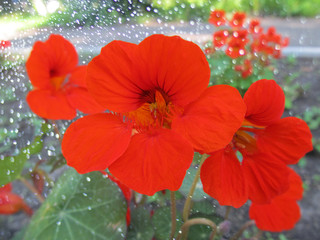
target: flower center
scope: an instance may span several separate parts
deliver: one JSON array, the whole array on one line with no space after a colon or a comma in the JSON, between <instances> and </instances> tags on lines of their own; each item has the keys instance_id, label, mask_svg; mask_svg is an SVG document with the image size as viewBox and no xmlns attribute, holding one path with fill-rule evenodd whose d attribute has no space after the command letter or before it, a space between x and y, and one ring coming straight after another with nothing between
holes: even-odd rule
<instances>
[{"instance_id":1,"label":"flower center","mask_svg":"<svg viewBox=\"0 0 320 240\"><path fill-rule=\"evenodd\" d=\"M256 152L257 148L255 134L259 131L263 130L263 128L259 126L254 125L249 122L245 120L240 128L235 134L232 140L231 145L234 149L236 151L242 152L240 153L243 154L252 154Z\"/></svg>"},{"instance_id":2,"label":"flower center","mask_svg":"<svg viewBox=\"0 0 320 240\"><path fill-rule=\"evenodd\" d=\"M149 92L145 95L143 99L145 102L141 107L136 110L130 112L126 114L129 119L133 120L134 124L134 128L139 129L143 128L156 127L171 128L173 105L169 100L165 93L158 90L152 91L154 92Z\"/></svg>"},{"instance_id":3,"label":"flower center","mask_svg":"<svg viewBox=\"0 0 320 240\"><path fill-rule=\"evenodd\" d=\"M60 89L61 86L65 79L65 76L54 76L56 77L52 77L50 78L51 82L55 88L56 90Z\"/></svg>"}]
</instances>

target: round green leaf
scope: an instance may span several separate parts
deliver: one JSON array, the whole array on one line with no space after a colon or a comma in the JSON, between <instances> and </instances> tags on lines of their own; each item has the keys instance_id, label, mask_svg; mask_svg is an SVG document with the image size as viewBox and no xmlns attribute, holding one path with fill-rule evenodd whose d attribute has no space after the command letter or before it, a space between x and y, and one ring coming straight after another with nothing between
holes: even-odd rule
<instances>
[{"instance_id":1,"label":"round green leaf","mask_svg":"<svg viewBox=\"0 0 320 240\"><path fill-rule=\"evenodd\" d=\"M152 224L150 224L150 212L142 207L139 207L134 209L131 213L131 222L129 227L127 236L126 240L150 240L154 237L154 232Z\"/></svg>"},{"instance_id":2,"label":"round green leaf","mask_svg":"<svg viewBox=\"0 0 320 240\"><path fill-rule=\"evenodd\" d=\"M97 240L101 239L119 240L125 238L126 230L126 216L127 206L121 191L114 182L105 178L102 174L95 172L83 175L78 174L75 170L70 169L61 176L51 193L41 207L33 217L27 230L24 240L67 240L80 239Z\"/></svg>"}]
</instances>

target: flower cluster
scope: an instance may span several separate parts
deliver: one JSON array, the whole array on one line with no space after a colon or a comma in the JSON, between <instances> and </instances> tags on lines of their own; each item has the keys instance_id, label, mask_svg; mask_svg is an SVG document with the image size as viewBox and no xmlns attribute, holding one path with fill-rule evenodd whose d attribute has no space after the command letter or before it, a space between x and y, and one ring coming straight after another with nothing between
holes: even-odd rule
<instances>
[{"instance_id":1,"label":"flower cluster","mask_svg":"<svg viewBox=\"0 0 320 240\"><path fill-rule=\"evenodd\" d=\"M243 79L247 78L254 73L255 64L265 67L269 65L271 60L280 57L282 48L287 46L289 42L289 38L284 38L279 34L277 34L275 27L270 27L265 33L258 19L252 19L247 24L247 21L245 13L237 12L233 14L232 18L228 21L226 14L223 10L213 10L210 15L209 22L219 28L213 35L213 39L211 44L205 50L208 56L214 54L222 48L226 55L232 59L236 59L233 65L233 69L239 73Z\"/></svg>"},{"instance_id":2,"label":"flower cluster","mask_svg":"<svg viewBox=\"0 0 320 240\"><path fill-rule=\"evenodd\" d=\"M62 152L68 164L82 174L94 171L101 171L117 183L123 192L129 206L131 199L131 189L142 194L150 195L166 189L175 191L179 189L196 152L210 155L201 167L201 180L205 191L222 205L228 205L238 208L251 199L250 217L256 220L257 226L264 230L279 231L291 228L299 218L299 209L296 203L301 197L302 191L300 177L286 165L294 164L309 151L312 150L310 130L304 121L293 117L281 118L284 110L284 93L274 80L260 80L251 85L242 99L238 89L225 85L208 86L210 77L210 68L205 56L198 46L177 36L152 35L138 44L114 41L103 47L100 54L91 60L88 66L77 66L77 54L72 44L61 36L52 34L46 42L36 42L27 63L27 69L31 82L35 88L26 96L31 110L45 119L71 119L75 117L77 109L88 115L73 122L65 132L62 142ZM229 22L232 31L223 30L220 42L217 36L215 46L228 44L227 53L233 57L248 42L247 35L249 31L242 29L246 15L237 12ZM210 21L217 26L224 26L227 22L224 11L213 11ZM252 24L250 34L260 34L259 24ZM269 217L273 211L279 218L276 223ZM250 72L250 61L249 59L243 71ZM127 209L127 222L130 223L130 207ZM277 35L271 29L268 37ZM262 45L254 51L264 51Z\"/></svg>"},{"instance_id":3,"label":"flower cluster","mask_svg":"<svg viewBox=\"0 0 320 240\"><path fill-rule=\"evenodd\" d=\"M250 211L250 217L256 220L257 226L272 231L280 231L290 229L299 218L300 214L295 214L295 219L290 215L286 215L287 212L298 213L296 202L301 198L302 190L301 181L296 180L298 176L286 165L295 164L308 152L312 150L311 133L307 125L303 120L293 117L281 118L284 110L284 93L274 80L259 80L250 86L243 99L247 107L245 117L241 127L236 131L232 140L225 148L213 153L204 163L201 169L201 178L205 192L219 201L220 205L229 205L237 208L243 205L249 198L253 202ZM268 217L271 212L267 209L272 209L279 211L283 217L276 224ZM284 201L280 199L287 199L291 204L285 206L279 205ZM300 190L291 194L292 188Z\"/></svg>"}]
</instances>

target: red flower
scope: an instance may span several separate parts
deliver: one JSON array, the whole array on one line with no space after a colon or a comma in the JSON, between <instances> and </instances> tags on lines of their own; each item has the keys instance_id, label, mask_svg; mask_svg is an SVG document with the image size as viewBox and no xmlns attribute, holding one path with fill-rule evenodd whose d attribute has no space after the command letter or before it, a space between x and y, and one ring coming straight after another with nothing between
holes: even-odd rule
<instances>
[{"instance_id":1,"label":"red flower","mask_svg":"<svg viewBox=\"0 0 320 240\"><path fill-rule=\"evenodd\" d=\"M27 101L32 111L43 118L52 119L71 119L75 117L77 109L85 113L92 113L101 112L105 109L97 104L87 91L85 80L86 70L86 66L77 66L78 62L78 56L74 47L71 43L59 35L50 35L49 39L44 42L37 41L34 45L33 49L27 61L26 66L30 80L35 89L29 92L27 96Z\"/></svg>"},{"instance_id":2,"label":"red flower","mask_svg":"<svg viewBox=\"0 0 320 240\"><path fill-rule=\"evenodd\" d=\"M228 44L226 51L226 55L234 59L245 55L246 53L245 46L246 42L245 42L240 39L232 37Z\"/></svg>"},{"instance_id":3,"label":"red flower","mask_svg":"<svg viewBox=\"0 0 320 240\"><path fill-rule=\"evenodd\" d=\"M275 197L287 191L289 184L289 171L286 164L294 164L308 152L312 150L311 133L307 125L303 120L293 117L289 117L280 119L284 109L284 94L281 88L272 80L259 80L250 86L244 97L244 100L247 106L246 119L241 127L235 134L233 139L225 149L212 153L210 157L205 161L201 169L201 178L203 185L204 191L214 198L218 200L221 205L230 205L236 207L240 207L249 199L258 204L267 204Z\"/></svg>"},{"instance_id":4,"label":"red flower","mask_svg":"<svg viewBox=\"0 0 320 240\"><path fill-rule=\"evenodd\" d=\"M244 21L245 23L246 15L246 14L242 12L235 12L231 20L230 21L230 25L233 27L243 27Z\"/></svg>"},{"instance_id":5,"label":"red flower","mask_svg":"<svg viewBox=\"0 0 320 240\"><path fill-rule=\"evenodd\" d=\"M258 34L262 32L263 30L263 29L260 25L260 21L257 19L252 19L249 23L249 27L248 29L249 33Z\"/></svg>"},{"instance_id":6,"label":"red flower","mask_svg":"<svg viewBox=\"0 0 320 240\"><path fill-rule=\"evenodd\" d=\"M253 67L250 60L246 59L245 58L243 65L236 65L235 68L236 71L240 71L243 78L247 78L249 76L253 73Z\"/></svg>"},{"instance_id":7,"label":"red flower","mask_svg":"<svg viewBox=\"0 0 320 240\"><path fill-rule=\"evenodd\" d=\"M234 38L239 39L244 42L247 43L248 41L247 37L248 33L249 32L245 29L238 29L240 30L236 30L232 32L233 39Z\"/></svg>"},{"instance_id":8,"label":"red flower","mask_svg":"<svg viewBox=\"0 0 320 240\"><path fill-rule=\"evenodd\" d=\"M5 215L13 214L20 211L21 210L25 211L29 216L31 216L33 212L31 208L27 205L21 197L11 192L12 190L11 184L8 184L0 188L0 214L7 214Z\"/></svg>"},{"instance_id":9,"label":"red flower","mask_svg":"<svg viewBox=\"0 0 320 240\"><path fill-rule=\"evenodd\" d=\"M226 44L228 37L228 31L224 30L220 30L222 31L218 31L213 34L213 42L214 46L219 48L220 47L224 46Z\"/></svg>"},{"instance_id":10,"label":"red flower","mask_svg":"<svg viewBox=\"0 0 320 240\"><path fill-rule=\"evenodd\" d=\"M207 88L210 76L210 70L204 54L198 46L179 37L168 37L161 35L154 35L147 38L138 45L119 41L113 41L102 49L101 54L96 57L88 64L87 82L89 91L101 105L105 107L110 112L86 116L72 123L65 133L62 144L62 150L68 164L81 173L109 168L110 173L128 187L143 194L151 195L160 190L167 189L174 191L178 189L192 161L194 149L201 151L214 151L223 147L230 141L236 129L240 127L244 114L244 105L237 90L229 86L215 86Z\"/></svg>"},{"instance_id":11,"label":"red flower","mask_svg":"<svg viewBox=\"0 0 320 240\"><path fill-rule=\"evenodd\" d=\"M252 203L249 212L250 218L255 220L257 227L261 230L266 231L279 232L292 229L300 218L301 215L299 206L296 202L302 198L303 192L302 181L298 174L296 174L291 168L290 170L289 181L290 185L289 189L284 193L272 199L269 204L260 204Z\"/></svg>"},{"instance_id":12,"label":"red flower","mask_svg":"<svg viewBox=\"0 0 320 240\"><path fill-rule=\"evenodd\" d=\"M224 25L226 23L226 19L224 10L215 10L211 12L209 19L209 23L210 23L218 27L219 26Z\"/></svg>"},{"instance_id":13,"label":"red flower","mask_svg":"<svg viewBox=\"0 0 320 240\"><path fill-rule=\"evenodd\" d=\"M11 46L11 42L10 41L0 40L0 49L3 49Z\"/></svg>"}]
</instances>

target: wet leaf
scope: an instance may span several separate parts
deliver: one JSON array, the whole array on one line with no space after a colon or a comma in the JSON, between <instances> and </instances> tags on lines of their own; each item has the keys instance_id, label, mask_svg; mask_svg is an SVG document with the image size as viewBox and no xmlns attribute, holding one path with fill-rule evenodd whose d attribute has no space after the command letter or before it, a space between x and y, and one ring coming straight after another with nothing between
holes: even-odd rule
<instances>
[{"instance_id":1,"label":"wet leaf","mask_svg":"<svg viewBox=\"0 0 320 240\"><path fill-rule=\"evenodd\" d=\"M59 240L82 239L102 239L119 240L125 238L126 226L126 216L127 206L120 190L117 185L97 172L81 175L71 168L61 176L48 198L33 217L27 230L24 240Z\"/></svg>"},{"instance_id":2,"label":"wet leaf","mask_svg":"<svg viewBox=\"0 0 320 240\"><path fill-rule=\"evenodd\" d=\"M23 169L26 162L30 157L30 155L32 155L40 153L43 148L43 137L45 136L46 132L44 132L40 135L35 137L33 142L28 146L21 149L18 155L12 156L7 156L2 159L0 159L0 186L8 183L18 178L20 175Z\"/></svg>"},{"instance_id":3,"label":"wet leaf","mask_svg":"<svg viewBox=\"0 0 320 240\"><path fill-rule=\"evenodd\" d=\"M126 240L151 240L154 235L154 232L152 224L150 224L151 219L150 218L150 212L142 207L138 207L140 208L135 208L131 213L131 223L129 227L127 236Z\"/></svg>"},{"instance_id":4,"label":"wet leaf","mask_svg":"<svg viewBox=\"0 0 320 240\"><path fill-rule=\"evenodd\" d=\"M155 238L158 240L165 240L169 239L170 235L171 227L171 212L170 207L163 207L156 210L152 218L152 222L154 227L155 233ZM177 221L176 236L182 224L182 219L178 214L177 219Z\"/></svg>"},{"instance_id":5,"label":"wet leaf","mask_svg":"<svg viewBox=\"0 0 320 240\"><path fill-rule=\"evenodd\" d=\"M189 191L195 176L197 169L192 166L187 170L187 173L182 184L182 185L178 191L184 195L185 197L188 196ZM199 180L196 186L195 191L193 195L192 200L197 201L203 200L204 198L208 198L209 196L203 191L203 187L201 181Z\"/></svg>"}]
</instances>

